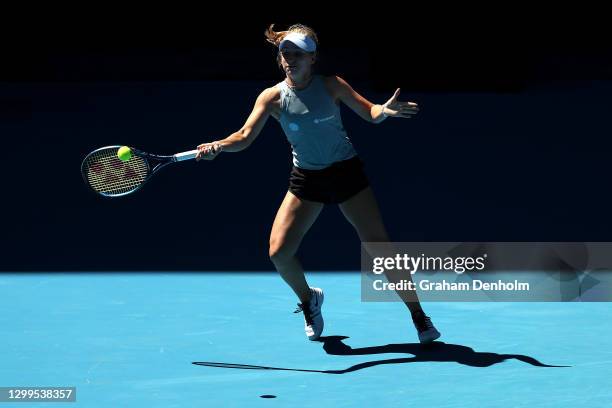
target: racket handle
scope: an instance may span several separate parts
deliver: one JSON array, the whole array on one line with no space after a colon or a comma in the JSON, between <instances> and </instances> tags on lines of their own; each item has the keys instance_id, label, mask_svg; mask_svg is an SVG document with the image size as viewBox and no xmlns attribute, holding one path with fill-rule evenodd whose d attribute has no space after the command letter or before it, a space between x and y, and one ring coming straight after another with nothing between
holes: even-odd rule
<instances>
[{"instance_id":1,"label":"racket handle","mask_svg":"<svg viewBox=\"0 0 612 408\"><path fill-rule=\"evenodd\" d=\"M198 152L197 148L196 150L193 150L175 154L173 156L175 161L179 161L190 160L195 158Z\"/></svg>"}]
</instances>

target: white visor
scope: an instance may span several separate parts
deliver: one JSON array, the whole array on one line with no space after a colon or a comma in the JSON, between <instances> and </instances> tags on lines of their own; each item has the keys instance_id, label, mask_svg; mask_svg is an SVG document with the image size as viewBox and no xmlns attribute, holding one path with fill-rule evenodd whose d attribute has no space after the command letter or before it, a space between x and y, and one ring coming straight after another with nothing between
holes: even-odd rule
<instances>
[{"instance_id":1,"label":"white visor","mask_svg":"<svg viewBox=\"0 0 612 408\"><path fill-rule=\"evenodd\" d=\"M316 45L315 41L311 38L303 34L295 32L291 32L285 36L283 40L279 43L279 50L282 50L283 46L288 42L292 43L301 49L307 52L311 53L316 51Z\"/></svg>"}]
</instances>

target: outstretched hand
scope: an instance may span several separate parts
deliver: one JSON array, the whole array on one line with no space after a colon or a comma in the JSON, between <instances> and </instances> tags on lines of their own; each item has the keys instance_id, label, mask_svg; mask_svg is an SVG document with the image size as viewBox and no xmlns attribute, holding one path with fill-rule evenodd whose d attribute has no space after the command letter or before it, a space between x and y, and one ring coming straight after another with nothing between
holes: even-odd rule
<instances>
[{"instance_id":1,"label":"outstretched hand","mask_svg":"<svg viewBox=\"0 0 612 408\"><path fill-rule=\"evenodd\" d=\"M419 108L417 103L411 102L401 102L397 100L400 93L400 88L398 88L393 95L383 106L385 115L390 117L409 118L415 115L419 112Z\"/></svg>"}]
</instances>

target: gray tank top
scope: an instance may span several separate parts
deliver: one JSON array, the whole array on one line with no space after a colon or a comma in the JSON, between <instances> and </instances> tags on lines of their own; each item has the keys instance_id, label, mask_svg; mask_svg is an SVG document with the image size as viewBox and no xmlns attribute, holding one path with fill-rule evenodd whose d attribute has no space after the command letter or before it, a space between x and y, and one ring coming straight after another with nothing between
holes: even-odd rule
<instances>
[{"instance_id":1,"label":"gray tank top","mask_svg":"<svg viewBox=\"0 0 612 408\"><path fill-rule=\"evenodd\" d=\"M285 81L279 83L281 112L279 121L292 147L293 163L298 168L317 170L325 168L336 162L352 158L357 154L347 135L342 123L339 106L334 102L325 85L323 77L317 75L313 77L308 87L302 90L295 90L289 87Z\"/></svg>"}]
</instances>

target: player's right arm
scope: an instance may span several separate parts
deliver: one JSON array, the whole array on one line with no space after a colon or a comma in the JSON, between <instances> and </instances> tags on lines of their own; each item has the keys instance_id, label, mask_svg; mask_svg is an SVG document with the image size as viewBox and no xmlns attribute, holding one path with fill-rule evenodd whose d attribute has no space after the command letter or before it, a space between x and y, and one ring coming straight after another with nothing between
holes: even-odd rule
<instances>
[{"instance_id":1,"label":"player's right arm","mask_svg":"<svg viewBox=\"0 0 612 408\"><path fill-rule=\"evenodd\" d=\"M196 157L196 160L203 159L214 159L221 151L236 152L246 149L257 137L263 128L267 120L273 111L280 98L280 90L276 87L271 87L263 91L258 97L251 113L242 127L237 131L225 138L217 141L200 144L198 147L199 152Z\"/></svg>"}]
</instances>

